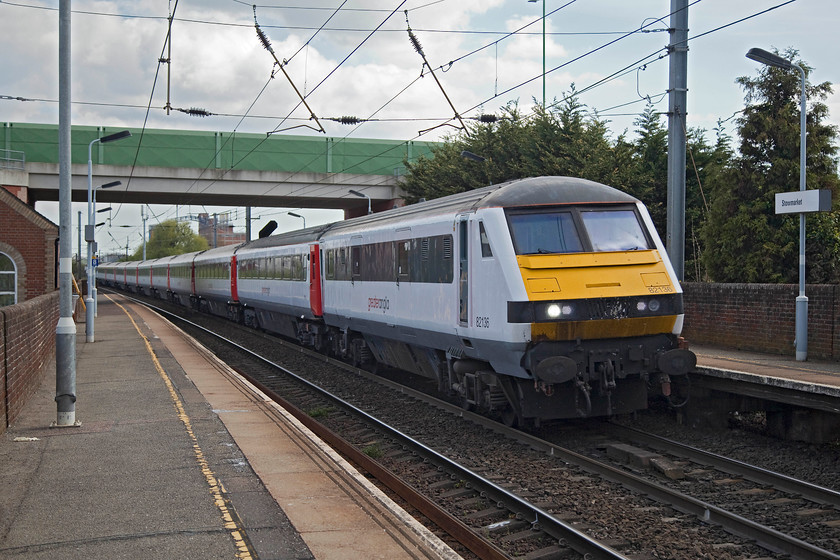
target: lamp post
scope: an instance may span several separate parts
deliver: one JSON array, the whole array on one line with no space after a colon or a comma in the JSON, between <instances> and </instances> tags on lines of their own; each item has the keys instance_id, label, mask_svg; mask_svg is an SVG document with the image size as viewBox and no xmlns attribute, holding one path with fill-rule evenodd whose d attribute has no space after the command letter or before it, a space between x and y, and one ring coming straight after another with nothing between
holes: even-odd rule
<instances>
[{"instance_id":1,"label":"lamp post","mask_svg":"<svg viewBox=\"0 0 840 560\"><path fill-rule=\"evenodd\" d=\"M368 202L368 214L369 216L372 212L371 205L371 198L367 195L363 193L353 190L348 190L349 193L359 197L367 198Z\"/></svg>"},{"instance_id":2,"label":"lamp post","mask_svg":"<svg viewBox=\"0 0 840 560\"><path fill-rule=\"evenodd\" d=\"M95 142L107 143L131 136L130 131L125 130L93 140L89 143L88 156L88 224L85 229L85 237L88 255L87 261L88 267L87 275L88 285L87 296L85 300L86 306L86 342L94 342L95 336L94 320L95 308L93 286L95 282L93 266L93 254L95 242L95 219L92 205L94 193L92 185L92 147Z\"/></svg>"},{"instance_id":3,"label":"lamp post","mask_svg":"<svg viewBox=\"0 0 840 560\"><path fill-rule=\"evenodd\" d=\"M301 218L303 221L303 227L305 230L306 226L306 221L305 217L301 215L294 212L287 212L287 214L294 217Z\"/></svg>"},{"instance_id":4,"label":"lamp post","mask_svg":"<svg viewBox=\"0 0 840 560\"><path fill-rule=\"evenodd\" d=\"M796 69L800 72L801 84L800 107L800 170L799 183L800 191L806 191L806 76L803 68L777 55L758 48L751 48L745 57L765 65L788 69ZM800 213L799 242L799 295L796 299L795 314L795 335L796 361L803 361L807 360L808 304L808 299L805 294L805 234L806 230L805 219L805 213Z\"/></svg>"},{"instance_id":5,"label":"lamp post","mask_svg":"<svg viewBox=\"0 0 840 560\"><path fill-rule=\"evenodd\" d=\"M543 50L542 57L542 91L543 107L545 110L546 102L546 17L546 0L542 0L543 13L542 16L542 46ZM539 0L528 0L529 3L535 3Z\"/></svg>"},{"instance_id":6,"label":"lamp post","mask_svg":"<svg viewBox=\"0 0 840 560\"><path fill-rule=\"evenodd\" d=\"M93 202L93 209L94 219L96 214L111 210L111 208L96 210L96 191L100 189L105 189L115 187L121 185L121 181L114 181L99 186L94 189L92 194ZM92 288L93 299L94 317L98 317L98 292L96 286L96 279L94 273L93 278L93 290ZM95 224L94 229L105 223L101 224ZM94 254L98 251L94 250Z\"/></svg>"}]
</instances>

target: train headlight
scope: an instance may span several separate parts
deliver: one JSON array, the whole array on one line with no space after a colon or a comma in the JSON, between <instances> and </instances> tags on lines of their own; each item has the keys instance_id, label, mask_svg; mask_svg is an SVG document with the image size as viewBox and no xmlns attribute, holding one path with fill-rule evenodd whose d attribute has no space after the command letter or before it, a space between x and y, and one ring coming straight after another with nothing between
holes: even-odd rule
<instances>
[{"instance_id":1,"label":"train headlight","mask_svg":"<svg viewBox=\"0 0 840 560\"><path fill-rule=\"evenodd\" d=\"M543 320L554 321L552 320L568 319L573 313L574 309L572 305L564 302L555 302L553 303L548 303L542 308Z\"/></svg>"},{"instance_id":2,"label":"train headlight","mask_svg":"<svg viewBox=\"0 0 840 560\"><path fill-rule=\"evenodd\" d=\"M643 301L638 301L636 305L636 307L637 311L642 312L646 311L647 309L647 304Z\"/></svg>"},{"instance_id":3,"label":"train headlight","mask_svg":"<svg viewBox=\"0 0 840 560\"><path fill-rule=\"evenodd\" d=\"M648 308L653 312L657 312L660 308L661 305L659 300L655 299L651 299L648 304Z\"/></svg>"}]
</instances>

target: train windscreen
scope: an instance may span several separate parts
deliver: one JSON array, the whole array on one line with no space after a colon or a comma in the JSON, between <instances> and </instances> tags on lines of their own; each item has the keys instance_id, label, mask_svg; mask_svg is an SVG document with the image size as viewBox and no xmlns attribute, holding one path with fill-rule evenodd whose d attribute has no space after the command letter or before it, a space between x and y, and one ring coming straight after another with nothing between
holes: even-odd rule
<instances>
[{"instance_id":1,"label":"train windscreen","mask_svg":"<svg viewBox=\"0 0 840 560\"><path fill-rule=\"evenodd\" d=\"M646 250L651 248L650 242L635 211L625 206L621 208L606 209L600 208L596 209L578 208L536 212L512 211L507 214L516 251L518 255Z\"/></svg>"}]
</instances>

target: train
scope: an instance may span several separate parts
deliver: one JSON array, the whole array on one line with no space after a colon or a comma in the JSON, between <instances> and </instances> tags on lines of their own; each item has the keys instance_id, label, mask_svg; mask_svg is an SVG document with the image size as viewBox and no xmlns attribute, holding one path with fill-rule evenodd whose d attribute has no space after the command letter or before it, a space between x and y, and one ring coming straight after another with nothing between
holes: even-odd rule
<instances>
[{"instance_id":1,"label":"train","mask_svg":"<svg viewBox=\"0 0 840 560\"><path fill-rule=\"evenodd\" d=\"M613 187L574 177L545 176L515 180L342 221L197 252L149 260L99 264L95 275L101 284L162 299L277 334L367 369L386 366L434 380L438 389L469 408L493 415L510 425L537 426L546 421L624 414L646 408L650 395L666 395L696 366L696 358L680 336L684 319L682 289L644 203Z\"/></svg>"}]
</instances>

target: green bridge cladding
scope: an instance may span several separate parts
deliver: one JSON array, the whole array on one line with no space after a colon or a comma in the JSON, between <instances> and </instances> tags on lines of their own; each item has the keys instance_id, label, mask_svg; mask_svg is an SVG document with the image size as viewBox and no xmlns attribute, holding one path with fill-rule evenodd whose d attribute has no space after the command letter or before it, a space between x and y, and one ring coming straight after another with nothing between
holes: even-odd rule
<instances>
[{"instance_id":1,"label":"green bridge cladding","mask_svg":"<svg viewBox=\"0 0 840 560\"><path fill-rule=\"evenodd\" d=\"M111 143L94 145L91 159L94 164L181 168L233 169L298 173L344 173L370 175L400 175L404 169L404 160L414 161L422 155L430 156L433 142L338 138L318 136L272 135L245 133L128 128L133 136ZM0 149L23 152L26 162L58 163L58 125L11 123L6 122L0 134ZM72 126L72 158L73 164L87 164L89 143L93 140L127 128L120 127Z\"/></svg>"}]
</instances>

